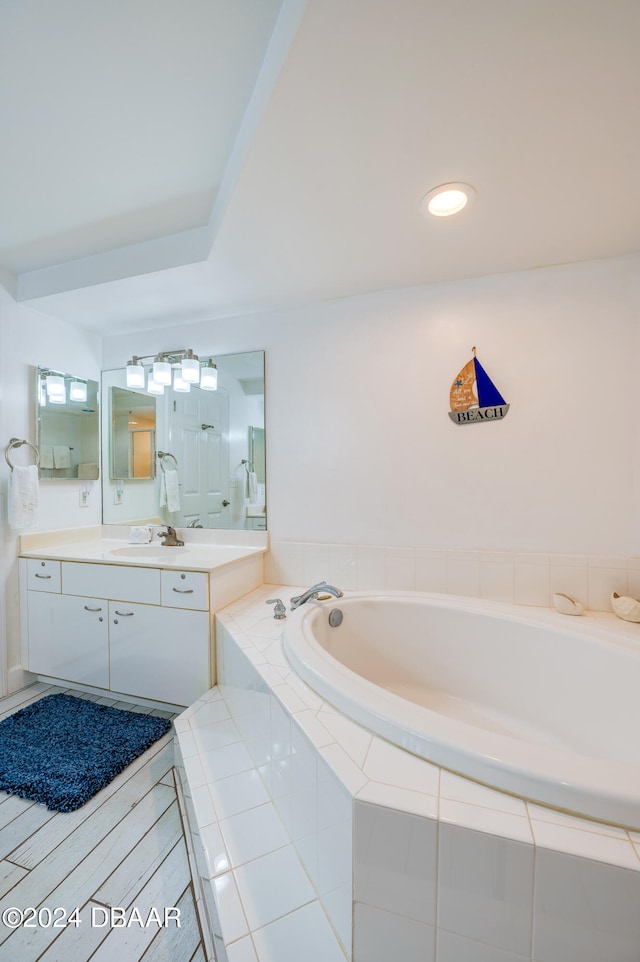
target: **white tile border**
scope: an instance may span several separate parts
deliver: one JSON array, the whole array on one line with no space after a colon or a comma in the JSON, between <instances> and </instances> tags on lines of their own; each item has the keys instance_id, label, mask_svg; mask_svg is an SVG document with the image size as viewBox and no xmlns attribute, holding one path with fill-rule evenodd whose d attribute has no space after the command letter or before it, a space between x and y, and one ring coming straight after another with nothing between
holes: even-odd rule
<instances>
[{"instance_id":1,"label":"white tile border","mask_svg":"<svg viewBox=\"0 0 640 962\"><path fill-rule=\"evenodd\" d=\"M574 595L589 611L610 611L610 596L613 589L622 595L635 592L640 596L640 559L580 554L434 548L273 541L266 559L266 571L269 581L285 594L289 583L309 585L319 578L326 578L346 590L418 590L459 594L518 604L549 607L553 593L559 591Z\"/></svg>"}]
</instances>

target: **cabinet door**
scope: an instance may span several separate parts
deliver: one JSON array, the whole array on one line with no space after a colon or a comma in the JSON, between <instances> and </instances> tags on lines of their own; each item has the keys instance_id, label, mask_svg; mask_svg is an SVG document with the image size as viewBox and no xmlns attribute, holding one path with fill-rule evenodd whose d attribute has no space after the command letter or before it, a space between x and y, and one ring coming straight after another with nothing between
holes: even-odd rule
<instances>
[{"instance_id":1,"label":"cabinet door","mask_svg":"<svg viewBox=\"0 0 640 962\"><path fill-rule=\"evenodd\" d=\"M31 590L28 594L28 618L29 670L62 679L104 688L109 688L108 637L108 617L107 602L98 599L74 597Z\"/></svg>"},{"instance_id":2,"label":"cabinet door","mask_svg":"<svg viewBox=\"0 0 640 962\"><path fill-rule=\"evenodd\" d=\"M209 613L109 601L110 657L110 678L112 690L179 705L187 706L209 689Z\"/></svg>"}]
</instances>

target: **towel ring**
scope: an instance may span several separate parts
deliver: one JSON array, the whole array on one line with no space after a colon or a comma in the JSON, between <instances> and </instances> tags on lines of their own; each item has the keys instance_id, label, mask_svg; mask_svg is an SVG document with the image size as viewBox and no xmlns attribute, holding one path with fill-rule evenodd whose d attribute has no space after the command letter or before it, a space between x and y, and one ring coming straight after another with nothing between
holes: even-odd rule
<instances>
[{"instance_id":1,"label":"towel ring","mask_svg":"<svg viewBox=\"0 0 640 962\"><path fill-rule=\"evenodd\" d=\"M174 455L169 452L158 451L157 456L160 461L161 468L163 472L166 472L165 459L167 458L171 458L175 465L176 470L178 465L177 459Z\"/></svg>"},{"instance_id":2,"label":"towel ring","mask_svg":"<svg viewBox=\"0 0 640 962\"><path fill-rule=\"evenodd\" d=\"M40 455L37 446L28 440L25 439L11 438L4 452L6 461L11 470L13 471L14 465L9 457L10 450L25 445L25 444L33 449L35 456L35 465L39 467L40 461Z\"/></svg>"}]
</instances>

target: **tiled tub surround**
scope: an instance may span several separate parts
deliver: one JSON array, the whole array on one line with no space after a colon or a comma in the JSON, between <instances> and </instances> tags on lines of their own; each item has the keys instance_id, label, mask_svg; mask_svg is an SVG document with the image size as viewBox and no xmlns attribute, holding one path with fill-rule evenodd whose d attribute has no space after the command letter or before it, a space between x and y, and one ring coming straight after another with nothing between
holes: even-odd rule
<instances>
[{"instance_id":1,"label":"tiled tub surround","mask_svg":"<svg viewBox=\"0 0 640 962\"><path fill-rule=\"evenodd\" d=\"M266 597L291 597L299 588L263 587L226 608L217 618L220 687L211 690L176 720L179 771L198 863L198 873L220 960L232 962L343 962L387 962L390 957L409 962L637 962L640 943L640 832L577 818L481 786L412 756L342 716L297 677L284 656L280 642L281 627L265 604ZM613 616L588 615L605 621Z\"/></svg>"},{"instance_id":2,"label":"tiled tub surround","mask_svg":"<svg viewBox=\"0 0 640 962\"><path fill-rule=\"evenodd\" d=\"M611 591L640 598L640 558L631 558L580 554L524 553L501 551L466 550L271 541L270 550L265 562L265 579L272 584L312 584L324 579L346 590L411 590L448 593L531 606L551 607L553 592L562 592L574 596L590 610L610 611Z\"/></svg>"}]
</instances>

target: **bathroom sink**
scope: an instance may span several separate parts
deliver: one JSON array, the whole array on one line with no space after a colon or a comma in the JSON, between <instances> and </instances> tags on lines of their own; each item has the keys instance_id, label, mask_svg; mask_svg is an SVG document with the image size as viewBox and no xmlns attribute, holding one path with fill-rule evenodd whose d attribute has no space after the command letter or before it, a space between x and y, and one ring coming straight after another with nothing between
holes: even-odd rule
<instances>
[{"instance_id":1,"label":"bathroom sink","mask_svg":"<svg viewBox=\"0 0 640 962\"><path fill-rule=\"evenodd\" d=\"M134 558L157 557L172 557L177 552L181 554L189 553L189 549L182 546L164 546L160 544L148 543L150 544L133 545L112 549L108 553L113 556Z\"/></svg>"}]
</instances>

